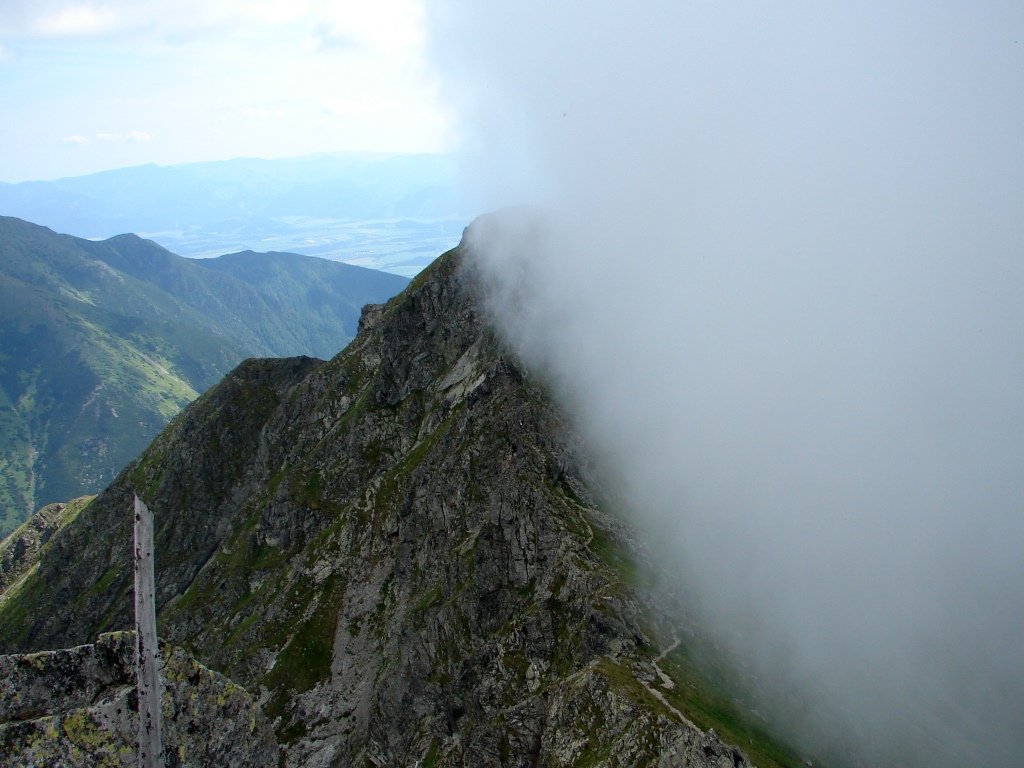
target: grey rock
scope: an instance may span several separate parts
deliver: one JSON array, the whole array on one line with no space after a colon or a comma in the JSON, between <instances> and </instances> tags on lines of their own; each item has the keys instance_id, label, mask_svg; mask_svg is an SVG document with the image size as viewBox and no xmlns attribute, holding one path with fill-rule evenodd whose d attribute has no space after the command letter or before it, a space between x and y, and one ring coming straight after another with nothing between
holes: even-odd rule
<instances>
[{"instance_id":1,"label":"grey rock","mask_svg":"<svg viewBox=\"0 0 1024 768\"><path fill-rule=\"evenodd\" d=\"M136 766L137 702L133 664L134 634L126 632L102 635L95 644L33 654L0 656L0 763L8 768L29 768L33 766L65 766L69 767ZM246 690L200 665L181 650L163 644L161 673L164 683L161 705L163 722L164 764L167 768L200 768L227 765L243 768L270 768L277 764L278 752L271 728Z\"/></svg>"}]
</instances>

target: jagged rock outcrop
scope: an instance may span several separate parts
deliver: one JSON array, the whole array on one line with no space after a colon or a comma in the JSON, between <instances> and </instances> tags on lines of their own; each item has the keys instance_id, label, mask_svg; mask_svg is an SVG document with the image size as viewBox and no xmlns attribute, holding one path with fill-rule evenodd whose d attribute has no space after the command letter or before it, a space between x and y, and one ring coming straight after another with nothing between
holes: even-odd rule
<instances>
[{"instance_id":1,"label":"jagged rock outcrop","mask_svg":"<svg viewBox=\"0 0 1024 768\"><path fill-rule=\"evenodd\" d=\"M134 635L128 632L101 635L95 644L33 654L0 656L0 763L7 768L33 768L37 766L62 766L69 768L136 766L137 703L134 666ZM161 674L164 684L162 702L164 761L165 768L201 768L230 765L234 768L271 768L277 764L278 750L267 720L246 690L204 667L181 650L163 644Z\"/></svg>"},{"instance_id":2,"label":"jagged rock outcrop","mask_svg":"<svg viewBox=\"0 0 1024 768\"><path fill-rule=\"evenodd\" d=\"M133 465L42 549L38 570L17 589L0 598L0 648L25 650L67 645L130 624L130 496L137 491L156 514L157 597L162 635L255 693L272 722L288 766L747 766L743 753L690 723L681 656L665 656L673 623L657 613L635 588L624 526L599 508L584 452L562 415L485 322L465 253L459 249L442 257L392 302L364 311L356 341L329 363L303 358L246 362L177 418Z\"/></svg>"}]
</instances>

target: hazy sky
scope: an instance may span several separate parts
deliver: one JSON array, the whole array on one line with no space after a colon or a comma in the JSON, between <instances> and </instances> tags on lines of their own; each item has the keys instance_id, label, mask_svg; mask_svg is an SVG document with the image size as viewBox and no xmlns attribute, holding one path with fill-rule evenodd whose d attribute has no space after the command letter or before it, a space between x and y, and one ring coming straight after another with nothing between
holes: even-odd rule
<instances>
[{"instance_id":1,"label":"hazy sky","mask_svg":"<svg viewBox=\"0 0 1024 768\"><path fill-rule=\"evenodd\" d=\"M811 752L848 749L862 765L949 766L1019 763L1024 749L1024 61L1024 5L1017 0L847 3L648 0L642 3L438 0L429 4L430 52L463 139L479 153L478 187L504 203L543 201L556 222L547 229L522 212L481 222L471 231L499 322L533 368L546 372L592 442L614 465L627 506L661 555L660 570L680 574L719 642L742 659L765 699L761 710Z\"/></svg>"},{"instance_id":2,"label":"hazy sky","mask_svg":"<svg viewBox=\"0 0 1024 768\"><path fill-rule=\"evenodd\" d=\"M341 150L438 151L446 147L448 129L423 59L423 8L418 0L2 0L0 14L0 181L52 178L149 162L166 163L225 159L238 156L272 157Z\"/></svg>"}]
</instances>

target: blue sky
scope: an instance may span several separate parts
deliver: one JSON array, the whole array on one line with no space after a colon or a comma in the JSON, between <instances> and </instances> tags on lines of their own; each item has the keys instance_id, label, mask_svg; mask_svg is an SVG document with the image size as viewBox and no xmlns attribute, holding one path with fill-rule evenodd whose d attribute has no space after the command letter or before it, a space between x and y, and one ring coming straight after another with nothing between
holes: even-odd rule
<instances>
[{"instance_id":1,"label":"blue sky","mask_svg":"<svg viewBox=\"0 0 1024 768\"><path fill-rule=\"evenodd\" d=\"M288 0L227 1L168 0L6 0L0 6L0 99L5 117L0 123L0 181L47 179L148 162L164 164L245 156L274 157L338 150L441 151L447 148L449 131L424 55L424 12L420 0L382 0L374 3Z\"/></svg>"}]
</instances>

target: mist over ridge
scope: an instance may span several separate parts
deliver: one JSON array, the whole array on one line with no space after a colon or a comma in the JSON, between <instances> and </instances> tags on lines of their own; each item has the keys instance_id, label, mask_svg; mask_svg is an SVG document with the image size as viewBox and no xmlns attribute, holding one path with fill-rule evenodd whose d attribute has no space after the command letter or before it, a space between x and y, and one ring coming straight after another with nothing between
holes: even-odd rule
<instances>
[{"instance_id":1,"label":"mist over ridge","mask_svg":"<svg viewBox=\"0 0 1024 768\"><path fill-rule=\"evenodd\" d=\"M483 155L478 193L491 204L537 201L551 214L522 209L483 219L468 234L489 284L496 317L529 364L543 368L594 444L601 446L624 481L623 495L662 553L666 571L679 571L718 639L751 665L768 692L772 721L811 749L843 751L864 763L952 765L1020 759L1024 708L1024 556L1024 406L1019 395L1024 371L1024 155L1018 129L1024 119L1023 11L1011 3L835 7L796 3L773 6L649 3L633 10L438 2L432 13L436 65L470 126L465 142Z\"/></svg>"}]
</instances>

